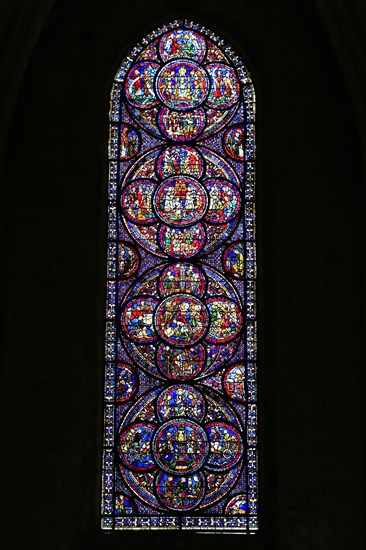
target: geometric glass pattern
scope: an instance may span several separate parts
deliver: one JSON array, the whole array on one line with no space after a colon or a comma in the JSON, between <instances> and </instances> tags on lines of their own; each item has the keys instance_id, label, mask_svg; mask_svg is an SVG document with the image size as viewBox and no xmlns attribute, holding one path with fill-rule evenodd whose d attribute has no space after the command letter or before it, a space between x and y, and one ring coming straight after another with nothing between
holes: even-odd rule
<instances>
[{"instance_id":1,"label":"geometric glass pattern","mask_svg":"<svg viewBox=\"0 0 366 550\"><path fill-rule=\"evenodd\" d=\"M257 533L258 493L256 342L255 160L255 97L252 82L243 62L224 41L204 27L187 20L176 20L151 33L139 43L122 63L113 82L110 109L107 284L101 525L104 530L160 529L247 533Z\"/></svg>"}]
</instances>

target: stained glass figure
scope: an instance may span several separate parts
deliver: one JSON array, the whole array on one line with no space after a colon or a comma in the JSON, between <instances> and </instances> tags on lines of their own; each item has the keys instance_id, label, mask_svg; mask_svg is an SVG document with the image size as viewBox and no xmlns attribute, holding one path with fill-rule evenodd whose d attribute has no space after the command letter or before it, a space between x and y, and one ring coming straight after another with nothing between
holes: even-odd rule
<instances>
[{"instance_id":1,"label":"stained glass figure","mask_svg":"<svg viewBox=\"0 0 366 550\"><path fill-rule=\"evenodd\" d=\"M256 358L255 168L255 98L250 76L243 62L224 41L205 28L187 20L176 20L151 33L131 51L119 68L112 88L110 113L107 302L104 433L101 513L103 530L151 529L254 533L258 530L257 414Z\"/></svg>"}]
</instances>

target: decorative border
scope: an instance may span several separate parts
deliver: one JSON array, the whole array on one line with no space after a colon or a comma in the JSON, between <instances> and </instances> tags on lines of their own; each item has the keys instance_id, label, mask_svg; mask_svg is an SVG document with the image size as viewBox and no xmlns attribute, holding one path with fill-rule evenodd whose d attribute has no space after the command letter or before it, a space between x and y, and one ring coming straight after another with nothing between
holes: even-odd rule
<instances>
[{"instance_id":1,"label":"decorative border","mask_svg":"<svg viewBox=\"0 0 366 550\"><path fill-rule=\"evenodd\" d=\"M212 531L216 533L233 532L243 534L252 534L258 531L257 505L258 495L257 420L257 391L256 368L257 343L256 326L256 289L255 208L255 95L250 76L243 62L228 44L206 28L189 20L176 20L152 32L136 45L118 69L111 92L110 113L108 215L107 282L105 356L106 357L104 395L105 399L102 474L101 526L102 530L177 530ZM248 513L245 517L203 516L132 516L128 517L114 516L115 480L115 459L114 455L115 425L115 395L116 391L115 370L117 366L117 329L116 325L118 272L118 256L117 185L119 178L119 163L118 159L119 143L120 104L123 81L129 69L143 49L168 31L181 27L196 30L208 38L219 48L235 67L241 86L246 113L245 170L244 193L245 205L244 212L245 234L245 277L246 287L244 303L244 311L246 318L245 348L247 409L247 461L246 468Z\"/></svg>"}]
</instances>

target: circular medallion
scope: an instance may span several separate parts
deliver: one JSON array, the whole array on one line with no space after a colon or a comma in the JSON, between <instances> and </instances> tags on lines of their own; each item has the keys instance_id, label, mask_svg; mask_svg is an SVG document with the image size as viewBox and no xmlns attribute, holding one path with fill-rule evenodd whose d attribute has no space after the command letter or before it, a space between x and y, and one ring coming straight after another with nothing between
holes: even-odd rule
<instances>
[{"instance_id":1,"label":"circular medallion","mask_svg":"<svg viewBox=\"0 0 366 550\"><path fill-rule=\"evenodd\" d=\"M156 184L148 180L140 179L128 185L123 191L121 197L121 205L123 214L131 221L135 223L146 224L150 224L156 221L156 218L152 206L152 197L156 187Z\"/></svg>"},{"instance_id":2,"label":"circular medallion","mask_svg":"<svg viewBox=\"0 0 366 550\"><path fill-rule=\"evenodd\" d=\"M222 263L225 270L228 274L237 279L244 279L244 252L245 254L244 245L242 242L236 242L231 244L224 250L222 258Z\"/></svg>"},{"instance_id":3,"label":"circular medallion","mask_svg":"<svg viewBox=\"0 0 366 550\"><path fill-rule=\"evenodd\" d=\"M203 303L198 299L192 296L184 294L177 294L167 298L157 307L154 318L155 325L157 334L168 343L181 347L191 346L201 339L207 331L209 319L207 310Z\"/></svg>"},{"instance_id":4,"label":"circular medallion","mask_svg":"<svg viewBox=\"0 0 366 550\"><path fill-rule=\"evenodd\" d=\"M240 161L245 161L245 128L243 124L237 124L227 129L223 137L223 147L225 151L229 156L235 160Z\"/></svg>"},{"instance_id":5,"label":"circular medallion","mask_svg":"<svg viewBox=\"0 0 366 550\"><path fill-rule=\"evenodd\" d=\"M189 510L195 507L201 502L205 492L205 479L202 473L197 473L191 476L187 475L183 476L172 475L161 472L156 478L155 483L156 491L161 502L169 509L178 511L183 510Z\"/></svg>"},{"instance_id":6,"label":"circular medallion","mask_svg":"<svg viewBox=\"0 0 366 550\"><path fill-rule=\"evenodd\" d=\"M116 372L116 402L121 403L127 401L133 397L137 390L138 381L136 373L133 370L131 366L125 363L121 363L117 365Z\"/></svg>"},{"instance_id":7,"label":"circular medallion","mask_svg":"<svg viewBox=\"0 0 366 550\"><path fill-rule=\"evenodd\" d=\"M159 46L159 52L162 59L166 62L176 58L182 57L191 59L199 62L203 60L206 52L206 45L204 37L192 30L184 29L177 29L165 34L161 39Z\"/></svg>"},{"instance_id":8,"label":"circular medallion","mask_svg":"<svg viewBox=\"0 0 366 550\"><path fill-rule=\"evenodd\" d=\"M162 106L158 116L158 125L161 132L165 137L173 141L190 141L198 137L205 127L206 121L206 116L204 111L202 108L198 108L188 111L182 111L172 110Z\"/></svg>"},{"instance_id":9,"label":"circular medallion","mask_svg":"<svg viewBox=\"0 0 366 550\"><path fill-rule=\"evenodd\" d=\"M184 293L193 295L197 297L202 297L205 291L206 283L204 273L196 266L192 264L184 262L177 262L164 270L160 276L159 285L159 290L162 296L166 297L167 296L178 293Z\"/></svg>"},{"instance_id":10,"label":"circular medallion","mask_svg":"<svg viewBox=\"0 0 366 550\"><path fill-rule=\"evenodd\" d=\"M223 386L228 396L233 400L241 402L245 402L245 366L243 362L239 362L230 366L226 371L223 378Z\"/></svg>"},{"instance_id":11,"label":"circular medallion","mask_svg":"<svg viewBox=\"0 0 366 550\"><path fill-rule=\"evenodd\" d=\"M136 513L136 509L132 499L121 493L116 493L115 500L115 514L118 516L122 515L122 516L135 514Z\"/></svg>"},{"instance_id":12,"label":"circular medallion","mask_svg":"<svg viewBox=\"0 0 366 550\"><path fill-rule=\"evenodd\" d=\"M159 176L163 179L165 179L173 175L187 175L198 179L203 175L204 167L203 159L201 155L198 151L191 147L183 145L175 145L164 149L157 159L156 169Z\"/></svg>"},{"instance_id":13,"label":"circular medallion","mask_svg":"<svg viewBox=\"0 0 366 550\"><path fill-rule=\"evenodd\" d=\"M125 123L121 124L120 131L120 161L128 160L132 158L139 152L141 145L141 139L139 134L136 129L132 126Z\"/></svg>"},{"instance_id":14,"label":"circular medallion","mask_svg":"<svg viewBox=\"0 0 366 550\"><path fill-rule=\"evenodd\" d=\"M210 197L209 206L205 219L209 222L215 224L220 224L229 222L237 215L240 209L241 202L239 190L231 183L225 181L215 180L207 180L205 185Z\"/></svg>"},{"instance_id":15,"label":"circular medallion","mask_svg":"<svg viewBox=\"0 0 366 550\"><path fill-rule=\"evenodd\" d=\"M136 107L143 108L149 108L158 104L159 102L154 90L154 79L156 74L160 67L160 65L151 61L142 61L137 63L130 69L125 82L125 94L128 101Z\"/></svg>"},{"instance_id":16,"label":"circular medallion","mask_svg":"<svg viewBox=\"0 0 366 550\"><path fill-rule=\"evenodd\" d=\"M246 495L242 494L238 495L237 495L230 500L226 506L225 510L225 514L228 515L243 515L247 514L248 510L248 507Z\"/></svg>"},{"instance_id":17,"label":"circular medallion","mask_svg":"<svg viewBox=\"0 0 366 550\"><path fill-rule=\"evenodd\" d=\"M232 301L225 298L218 297L209 299L206 303L210 314L210 326L209 331L206 337L209 342L216 343L224 343L229 341L236 337L240 332L242 328L242 315L238 306Z\"/></svg>"},{"instance_id":18,"label":"circular medallion","mask_svg":"<svg viewBox=\"0 0 366 550\"><path fill-rule=\"evenodd\" d=\"M205 351L202 345L199 344L195 346L181 349L179 348L175 348L163 343L159 347L157 353L157 363L161 372L167 377L174 380L187 380L192 378L199 374L205 365Z\"/></svg>"},{"instance_id":19,"label":"circular medallion","mask_svg":"<svg viewBox=\"0 0 366 550\"><path fill-rule=\"evenodd\" d=\"M220 63L216 63L205 66L210 79L210 92L207 99L207 106L218 109L227 109L234 105L238 100L240 92L240 85L234 70L227 65Z\"/></svg>"},{"instance_id":20,"label":"circular medallion","mask_svg":"<svg viewBox=\"0 0 366 550\"><path fill-rule=\"evenodd\" d=\"M194 472L200 468L206 460L209 449L208 439L204 430L197 424L190 420L171 420L162 425L155 434L152 445L155 460L164 471L178 475L182 475Z\"/></svg>"},{"instance_id":21,"label":"circular medallion","mask_svg":"<svg viewBox=\"0 0 366 550\"><path fill-rule=\"evenodd\" d=\"M124 306L121 317L122 326L127 336L137 343L150 343L157 339L153 323L153 318L154 312L158 303L158 300L146 296L134 299Z\"/></svg>"},{"instance_id":22,"label":"circular medallion","mask_svg":"<svg viewBox=\"0 0 366 550\"><path fill-rule=\"evenodd\" d=\"M190 225L200 220L205 214L208 204L208 198L207 193L203 186L197 181L187 176L178 176L170 177L157 187L156 191L153 198L153 203L156 214L162 221L168 224L182 227Z\"/></svg>"},{"instance_id":23,"label":"circular medallion","mask_svg":"<svg viewBox=\"0 0 366 550\"><path fill-rule=\"evenodd\" d=\"M204 427L207 432L210 444L210 452L207 461L207 468L216 471L229 469L239 462L242 456L244 449L241 437L237 430L232 426L223 422L213 422Z\"/></svg>"},{"instance_id":24,"label":"circular medallion","mask_svg":"<svg viewBox=\"0 0 366 550\"><path fill-rule=\"evenodd\" d=\"M118 244L118 277L122 279L127 279L133 276L138 270L140 266L140 258L138 253L136 249L129 243L125 241L120 241Z\"/></svg>"},{"instance_id":25,"label":"circular medallion","mask_svg":"<svg viewBox=\"0 0 366 550\"><path fill-rule=\"evenodd\" d=\"M178 110L189 110L199 106L207 97L209 90L209 79L205 70L195 62L186 60L177 60L170 62L163 66L157 75L156 80L156 88L157 94L164 105L171 109Z\"/></svg>"},{"instance_id":26,"label":"circular medallion","mask_svg":"<svg viewBox=\"0 0 366 550\"><path fill-rule=\"evenodd\" d=\"M123 465L128 468L137 471L144 471L154 469L155 465L151 453L151 443L156 427L152 424L140 422L129 426L121 432L118 448L118 452Z\"/></svg>"},{"instance_id":27,"label":"circular medallion","mask_svg":"<svg viewBox=\"0 0 366 550\"><path fill-rule=\"evenodd\" d=\"M190 227L182 228L174 228L163 225L159 232L159 243L161 248L165 253L174 258L190 258L200 253L204 247L206 238L204 227L199 223L198 223Z\"/></svg>"},{"instance_id":28,"label":"circular medallion","mask_svg":"<svg viewBox=\"0 0 366 550\"><path fill-rule=\"evenodd\" d=\"M205 405L204 400L200 392L191 386L183 385L177 385L171 386L162 392L158 398L156 404L157 410L157 414L161 421L165 421L177 417L186 417L199 422L203 420L205 413Z\"/></svg>"}]
</instances>

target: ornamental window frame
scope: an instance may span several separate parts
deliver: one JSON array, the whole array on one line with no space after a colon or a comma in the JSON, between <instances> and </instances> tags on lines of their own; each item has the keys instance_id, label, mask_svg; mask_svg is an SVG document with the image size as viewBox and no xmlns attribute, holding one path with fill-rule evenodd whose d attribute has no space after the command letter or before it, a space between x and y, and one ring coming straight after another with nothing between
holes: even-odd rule
<instances>
[{"instance_id":1,"label":"ornamental window frame","mask_svg":"<svg viewBox=\"0 0 366 550\"><path fill-rule=\"evenodd\" d=\"M186 530L223 532L256 533L258 529L258 487L256 346L256 274L255 221L255 95L252 80L244 63L228 44L214 33L204 27L186 19L174 21L152 32L136 45L122 63L116 74L111 91L109 153L107 283L105 360L103 458L102 473L101 526L102 530L179 529ZM121 441L129 437L129 423L123 425L123 418L129 417L128 406L121 415L119 409L130 403L132 409L141 395L141 377L146 390L150 387L143 366L139 372L131 368L131 353L125 355L129 360L123 360L119 355L124 347L129 346L130 351L136 342L133 337L127 338L129 322L131 315L127 307L121 309L121 302L131 290L129 286L132 280L141 284L141 280L135 279L139 273L146 275L147 258L150 251L154 255L153 247L144 245L142 236L144 227L152 227L150 220L134 220L128 205L132 203L127 191L120 194L119 187L123 181L134 178L133 171L136 167L136 163L161 146L170 149L177 147L190 149L192 145L199 149L203 163L220 164L219 145L213 147L204 137L207 127L211 125L213 144L216 134L221 136L222 149L226 152L225 165L231 167L234 172L239 171L239 181L231 181L227 186L234 191L237 184L242 186L241 195L241 214L234 213L234 217L241 215L243 227L240 241L243 245L243 283L230 270L229 254L225 248L226 257L221 266L222 275L230 278L237 285L242 301L243 327L243 350L242 359L245 381L245 409L243 425L245 456L243 469L240 475L244 478L246 502L239 499L244 495L243 490L232 493L221 513L206 513L208 505L200 510L200 505L186 510L172 510L170 514L158 510L156 514L152 512L154 505L149 507L147 494L129 486L129 491L122 490L118 480L121 455ZM171 130L165 121L170 122L172 114L186 112L184 103L178 103L179 99L170 99L165 93L169 88L169 78L178 62L185 62L185 66L190 75L198 73L197 66L205 59L206 74L208 74L208 91L196 94L195 112L203 115L191 127L193 138L187 140L187 134L180 138L178 134L171 135ZM170 57L158 52L158 60L153 59L157 41L161 44L175 34L180 28L202 37L205 45L212 44L212 51L217 50L218 59L207 62L207 51L193 59ZM234 99L234 114L228 117L225 125L212 126L208 107L221 109L215 102L213 83L220 69L225 70L226 64L234 70L239 86L239 99ZM167 220L158 208L161 193L165 201L169 190L164 194L165 176L163 160L160 167L157 161L156 168L162 178L149 187L149 182L140 177L145 195L152 197L154 212L159 214L154 222L160 224L160 234L166 237L168 230L174 236L182 229L175 229L172 216ZM151 68L155 71L155 81L146 75L144 92L147 98L154 85L155 97L151 98L150 110L141 108L136 95L130 94L126 81L132 81L131 71L137 66L140 71ZM196 219L189 219L184 230L188 233L196 221L208 218L210 225L215 226L215 218L211 207L206 204ZM242 158L236 158L233 147L234 139L230 140L242 127L244 136ZM166 426L175 420L159 417L160 425L151 430L151 446L161 436ZM221 383L224 388L231 367L235 367L234 353L226 367L222 365L218 370L222 375ZM131 383L126 395L118 395L118 384L123 375ZM191 186L195 195L200 196L201 184L195 185L197 178L192 176L186 178L185 186ZM152 296L150 305L153 309L154 329L161 306ZM158 102L163 103L153 125L149 121L149 114ZM207 223L205 245L199 244L199 232L196 241L201 247L192 257L192 265L210 241L207 237ZM208 460L206 455L212 447L212 437L196 472ZM121 250L124 258L131 259L128 273L121 271L121 265L126 266L127 260L121 261ZM161 238L157 243L155 254L165 253ZM154 137L154 123L160 130L160 146ZM200 266L205 273L217 269L202 262ZM186 418L187 430L195 430L195 421ZM169 472L165 463L155 457L166 476ZM209 204L211 205L215 182L210 182ZM135 463L128 464L124 455L124 468L138 469ZM209 318L212 326L212 297L207 302L210 307ZM160 392L166 392L172 382L171 377ZM208 385L215 383L214 377L217 373L214 369ZM163 498L156 489L158 503L163 504ZM174 257L183 264L184 253ZM236 248L237 240L230 241L228 247ZM126 345L119 341L123 329ZM204 431L211 438L207 420ZM226 179L230 182L230 170L226 167ZM157 78L162 85L161 90L157 93ZM135 428L139 416L135 416L132 424ZM198 307L201 299L197 298L194 307ZM242 108L242 118L235 118ZM138 235L140 247L133 240ZM207 196L208 183L202 195ZM227 390L226 400L230 398L230 390ZM161 229L166 221L168 229ZM150 49L153 53L151 58L147 53ZM238 109L235 102L243 104ZM232 238L234 231L226 236ZM237 509L235 513L231 511L236 505ZM204 336L202 331L197 341ZM169 341L165 334L165 345ZM211 346L215 343L211 335ZM117 513L119 509L124 510L122 514ZM163 156L161 150L158 162ZM188 388L191 379L187 377ZM198 160L195 165L200 170ZM236 399L234 406L239 407ZM202 101L206 102L203 110ZM145 288L144 297L148 296ZM134 189L135 196L139 191ZM142 345L148 343L140 341ZM158 401L159 390L156 395Z\"/></svg>"}]
</instances>

